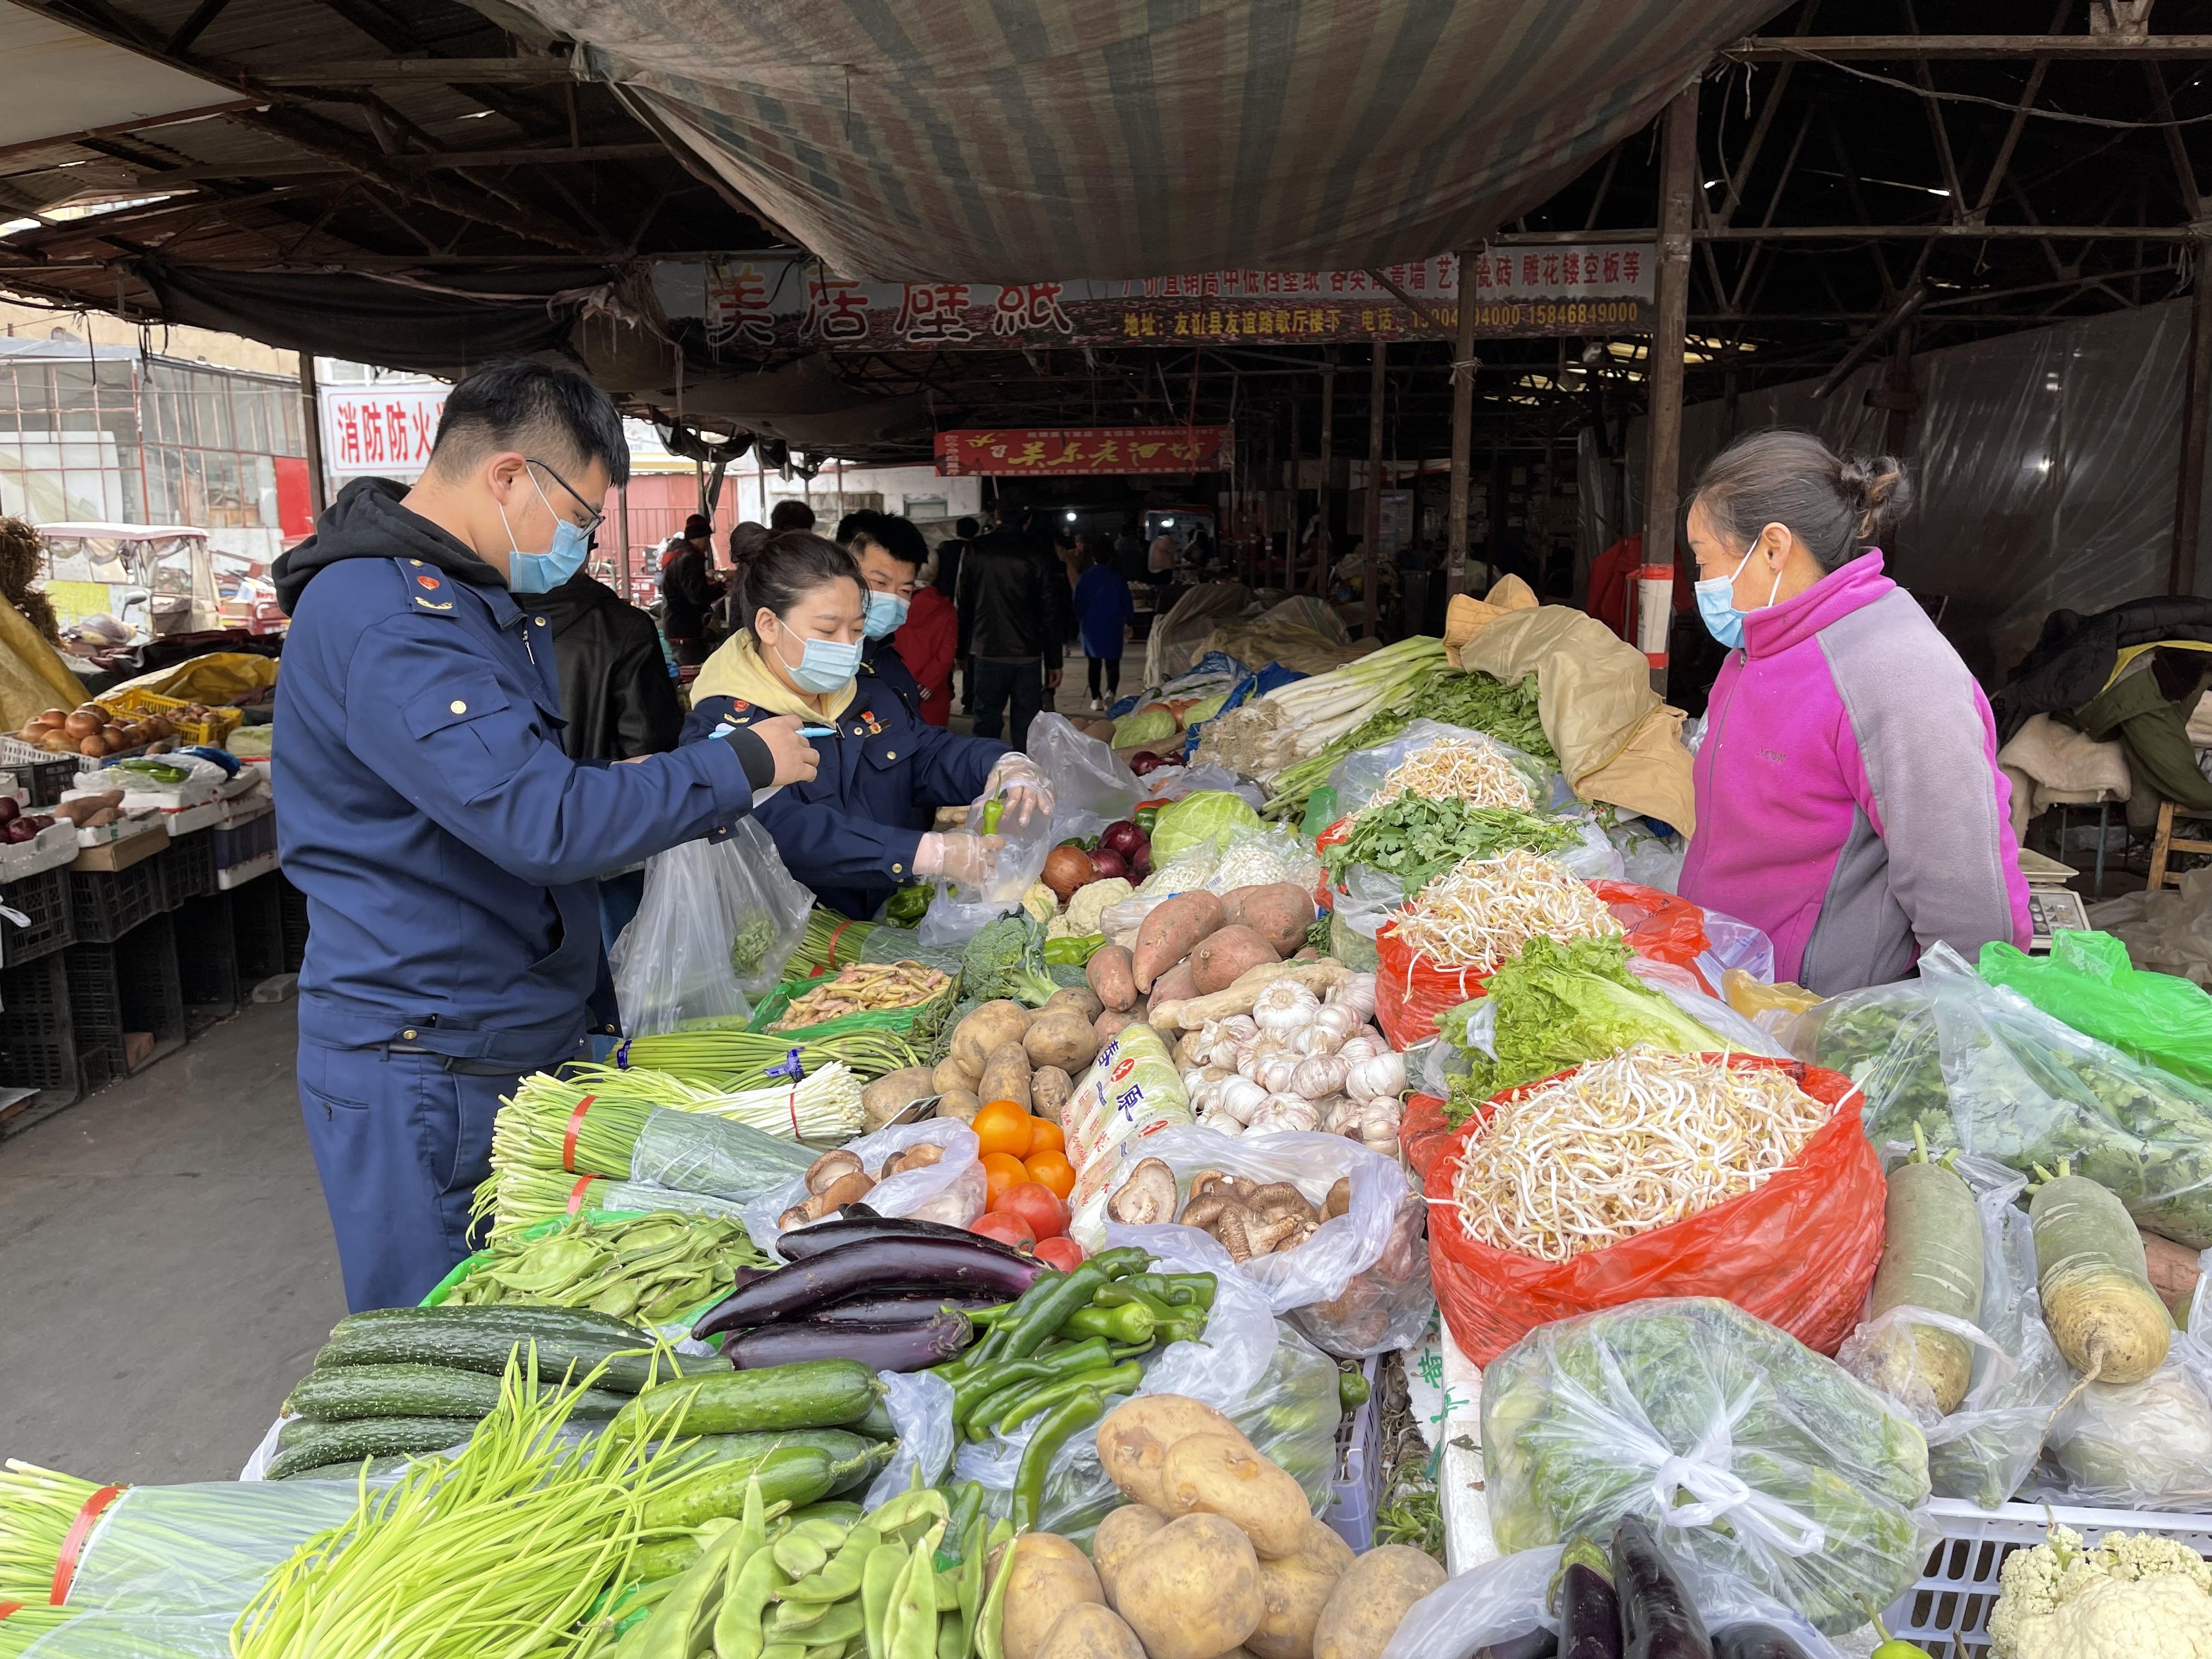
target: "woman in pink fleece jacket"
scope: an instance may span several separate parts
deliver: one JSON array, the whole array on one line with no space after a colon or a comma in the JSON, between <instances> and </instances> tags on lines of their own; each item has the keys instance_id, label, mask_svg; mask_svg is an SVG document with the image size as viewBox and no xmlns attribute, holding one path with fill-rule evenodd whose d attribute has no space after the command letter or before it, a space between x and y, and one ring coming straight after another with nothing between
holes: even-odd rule
<instances>
[{"instance_id":1,"label":"woman in pink fleece jacket","mask_svg":"<svg viewBox=\"0 0 2212 1659\"><path fill-rule=\"evenodd\" d=\"M1866 543L1910 502L1909 484L1895 459L1843 460L1808 433L1772 429L1741 438L1707 467L1692 495L1686 536L1698 563L1700 616L1729 653L1712 690L1705 736L1693 763L1698 822L1680 885L1685 897L1761 927L1774 941L1777 975L1827 995L1904 977L1925 947L1942 939L1971 961L1991 939L2027 945L2031 923L1989 704L1970 672L1912 597L1884 575L1881 552Z\"/></svg>"}]
</instances>

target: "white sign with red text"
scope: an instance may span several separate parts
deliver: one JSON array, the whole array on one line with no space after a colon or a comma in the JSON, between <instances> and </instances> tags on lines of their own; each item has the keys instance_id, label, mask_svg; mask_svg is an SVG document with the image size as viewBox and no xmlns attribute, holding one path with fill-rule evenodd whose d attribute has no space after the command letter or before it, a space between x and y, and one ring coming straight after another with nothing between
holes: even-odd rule
<instances>
[{"instance_id":1,"label":"white sign with red text","mask_svg":"<svg viewBox=\"0 0 2212 1659\"><path fill-rule=\"evenodd\" d=\"M325 472L332 478L373 475L405 481L417 477L425 470L449 387L442 386L322 386L319 390Z\"/></svg>"}]
</instances>

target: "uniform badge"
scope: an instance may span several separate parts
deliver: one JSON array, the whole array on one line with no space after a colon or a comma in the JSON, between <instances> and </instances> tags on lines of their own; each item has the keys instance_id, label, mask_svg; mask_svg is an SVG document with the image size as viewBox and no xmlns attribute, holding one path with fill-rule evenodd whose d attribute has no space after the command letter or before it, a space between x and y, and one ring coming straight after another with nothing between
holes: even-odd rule
<instances>
[{"instance_id":1,"label":"uniform badge","mask_svg":"<svg viewBox=\"0 0 2212 1659\"><path fill-rule=\"evenodd\" d=\"M440 584L435 578L426 575L419 575L416 579L418 585L426 589L435 591Z\"/></svg>"}]
</instances>

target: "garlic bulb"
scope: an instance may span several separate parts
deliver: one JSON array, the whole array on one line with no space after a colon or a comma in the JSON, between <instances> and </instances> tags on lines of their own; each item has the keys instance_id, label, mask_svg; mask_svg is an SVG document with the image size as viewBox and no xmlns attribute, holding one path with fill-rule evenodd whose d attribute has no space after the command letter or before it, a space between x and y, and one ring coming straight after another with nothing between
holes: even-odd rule
<instances>
[{"instance_id":1,"label":"garlic bulb","mask_svg":"<svg viewBox=\"0 0 2212 1659\"><path fill-rule=\"evenodd\" d=\"M1334 1134L1357 1136L1358 1125L1364 1104L1340 1095L1328 1100L1316 1102L1323 1113L1322 1127L1325 1132Z\"/></svg>"},{"instance_id":2,"label":"garlic bulb","mask_svg":"<svg viewBox=\"0 0 2212 1659\"><path fill-rule=\"evenodd\" d=\"M1328 996L1330 1003L1345 1006L1360 1020L1371 1019L1375 1012L1376 975L1370 972L1355 973L1349 981L1331 989Z\"/></svg>"},{"instance_id":3,"label":"garlic bulb","mask_svg":"<svg viewBox=\"0 0 2212 1659\"><path fill-rule=\"evenodd\" d=\"M1228 1036L1239 1044L1249 1042L1259 1035L1259 1025L1249 1015L1238 1014L1219 1021L1217 1029L1219 1035Z\"/></svg>"},{"instance_id":4,"label":"garlic bulb","mask_svg":"<svg viewBox=\"0 0 2212 1659\"><path fill-rule=\"evenodd\" d=\"M1363 1100L1389 1099L1394 1102L1407 1086L1404 1058L1400 1053L1382 1054L1352 1067L1346 1079L1346 1090L1353 1098Z\"/></svg>"},{"instance_id":5,"label":"garlic bulb","mask_svg":"<svg viewBox=\"0 0 2212 1659\"><path fill-rule=\"evenodd\" d=\"M1350 1068L1338 1054L1317 1054L1299 1060L1291 1076L1289 1091L1309 1100L1318 1101L1343 1091Z\"/></svg>"},{"instance_id":6,"label":"garlic bulb","mask_svg":"<svg viewBox=\"0 0 2212 1659\"><path fill-rule=\"evenodd\" d=\"M1302 1061L1297 1054L1285 1053L1269 1055L1260 1064L1254 1080L1270 1094L1284 1094L1291 1092L1292 1081Z\"/></svg>"},{"instance_id":7,"label":"garlic bulb","mask_svg":"<svg viewBox=\"0 0 2212 1659\"><path fill-rule=\"evenodd\" d=\"M1292 1041L1292 1048L1303 1054L1325 1054L1336 1053L1342 1040L1341 1036L1330 1027L1317 1022L1297 1032Z\"/></svg>"},{"instance_id":8,"label":"garlic bulb","mask_svg":"<svg viewBox=\"0 0 2212 1659\"><path fill-rule=\"evenodd\" d=\"M1203 1066L1194 1066L1183 1070L1181 1073L1181 1080L1187 1094L1195 1096L1206 1082L1205 1071Z\"/></svg>"},{"instance_id":9,"label":"garlic bulb","mask_svg":"<svg viewBox=\"0 0 2212 1659\"><path fill-rule=\"evenodd\" d=\"M1366 1103L1359 1121L1360 1138L1370 1149L1380 1152L1389 1153L1397 1151L1401 1118L1395 1099L1370 1101Z\"/></svg>"},{"instance_id":10,"label":"garlic bulb","mask_svg":"<svg viewBox=\"0 0 2212 1659\"><path fill-rule=\"evenodd\" d=\"M1370 1037L1364 1036L1355 1036L1347 1039L1336 1052L1350 1065L1356 1065L1375 1057L1377 1054L1384 1051Z\"/></svg>"},{"instance_id":11,"label":"garlic bulb","mask_svg":"<svg viewBox=\"0 0 2212 1659\"><path fill-rule=\"evenodd\" d=\"M1361 1024L1361 1018L1352 1010L1339 1004L1329 1004L1321 1008L1315 1018L1315 1025L1335 1033L1340 1041L1348 1038Z\"/></svg>"},{"instance_id":12,"label":"garlic bulb","mask_svg":"<svg viewBox=\"0 0 2212 1659\"><path fill-rule=\"evenodd\" d=\"M1312 1103L1292 1096L1270 1095L1249 1121L1248 1127L1255 1133L1265 1131L1310 1132L1317 1129L1320 1121L1319 1113Z\"/></svg>"},{"instance_id":13,"label":"garlic bulb","mask_svg":"<svg viewBox=\"0 0 2212 1659\"><path fill-rule=\"evenodd\" d=\"M1256 997L1252 1016L1261 1031L1286 1036L1313 1022L1321 1005L1312 991L1294 980L1276 980L1262 988Z\"/></svg>"},{"instance_id":14,"label":"garlic bulb","mask_svg":"<svg viewBox=\"0 0 2212 1659\"><path fill-rule=\"evenodd\" d=\"M1213 1110L1242 1123L1247 1123L1268 1097L1268 1091L1250 1079L1240 1077L1224 1081L1214 1102Z\"/></svg>"},{"instance_id":15,"label":"garlic bulb","mask_svg":"<svg viewBox=\"0 0 2212 1659\"><path fill-rule=\"evenodd\" d=\"M1240 1135L1245 1133L1245 1126L1226 1113L1217 1112L1200 1120L1204 1126L1218 1133L1226 1135Z\"/></svg>"}]
</instances>

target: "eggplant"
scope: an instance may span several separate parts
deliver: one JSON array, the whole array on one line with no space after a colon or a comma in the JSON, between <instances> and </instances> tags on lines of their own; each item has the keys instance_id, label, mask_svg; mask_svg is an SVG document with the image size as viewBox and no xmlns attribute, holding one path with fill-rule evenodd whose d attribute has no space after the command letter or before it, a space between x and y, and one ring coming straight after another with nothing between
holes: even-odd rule
<instances>
[{"instance_id":1,"label":"eggplant","mask_svg":"<svg viewBox=\"0 0 2212 1659\"><path fill-rule=\"evenodd\" d=\"M1002 1305L1012 1297L987 1291L943 1292L926 1290L863 1294L811 1311L802 1316L809 1322L846 1325L856 1323L907 1324L925 1322L945 1307L963 1313L979 1311Z\"/></svg>"},{"instance_id":2,"label":"eggplant","mask_svg":"<svg viewBox=\"0 0 2212 1659\"><path fill-rule=\"evenodd\" d=\"M1538 1629L1504 1641L1489 1644L1475 1651L1470 1659L1553 1659L1559 1651L1559 1637L1550 1631Z\"/></svg>"},{"instance_id":3,"label":"eggplant","mask_svg":"<svg viewBox=\"0 0 2212 1659\"><path fill-rule=\"evenodd\" d=\"M1790 1633L1776 1626L1760 1623L1737 1623L1717 1633L1711 1640L1715 1659L1811 1659L1804 1648Z\"/></svg>"},{"instance_id":4,"label":"eggplant","mask_svg":"<svg viewBox=\"0 0 2212 1659\"><path fill-rule=\"evenodd\" d=\"M856 1215L866 1206L855 1204L843 1206L835 1218L781 1235L773 1241L776 1251L790 1262L810 1260L853 1243L879 1239L954 1241L986 1246L1014 1261L1025 1262L1034 1261L1012 1247L960 1228L925 1221L882 1216L872 1211Z\"/></svg>"},{"instance_id":5,"label":"eggplant","mask_svg":"<svg viewBox=\"0 0 2212 1659\"><path fill-rule=\"evenodd\" d=\"M873 1370L915 1371L955 1358L973 1341L973 1328L963 1315L945 1310L919 1323L824 1323L794 1322L757 1327L725 1340L722 1352L737 1370L758 1370L805 1361L835 1358L858 1359Z\"/></svg>"},{"instance_id":6,"label":"eggplant","mask_svg":"<svg viewBox=\"0 0 2212 1659\"><path fill-rule=\"evenodd\" d=\"M1613 1581L1611 1565L1604 1548L1590 1537L1582 1535L1571 1540L1563 1553L1562 1566L1555 1583L1559 1620L1558 1652L1560 1659L1622 1659L1623 1638L1620 1605Z\"/></svg>"},{"instance_id":7,"label":"eggplant","mask_svg":"<svg viewBox=\"0 0 2212 1659\"><path fill-rule=\"evenodd\" d=\"M1623 1659L1714 1659L1714 1650L1693 1601L1645 1523L1632 1516L1620 1522L1612 1539L1613 1586L1620 1602Z\"/></svg>"},{"instance_id":8,"label":"eggplant","mask_svg":"<svg viewBox=\"0 0 2212 1659\"><path fill-rule=\"evenodd\" d=\"M963 1233L953 1238L869 1237L792 1264L736 1289L696 1322L692 1334L697 1338L797 1317L858 1295L907 1290L944 1291L958 1288L990 1290L1016 1297L1048 1269L1042 1262L1015 1255L984 1240Z\"/></svg>"}]
</instances>

